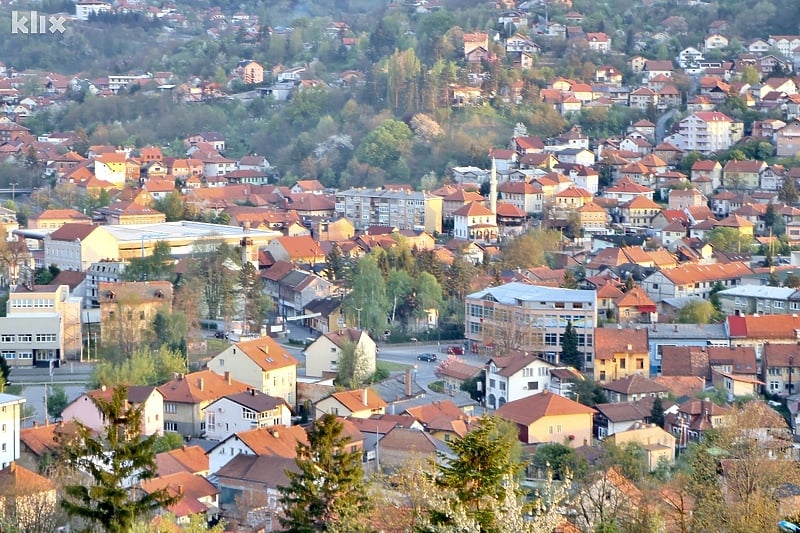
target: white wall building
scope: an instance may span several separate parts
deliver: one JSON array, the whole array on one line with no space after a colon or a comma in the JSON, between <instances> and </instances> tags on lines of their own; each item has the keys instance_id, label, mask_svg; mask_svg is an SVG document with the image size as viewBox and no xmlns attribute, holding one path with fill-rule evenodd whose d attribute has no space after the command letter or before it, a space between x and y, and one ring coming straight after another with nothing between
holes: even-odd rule
<instances>
[{"instance_id":1,"label":"white wall building","mask_svg":"<svg viewBox=\"0 0 800 533\"><path fill-rule=\"evenodd\" d=\"M26 402L25 398L4 393L0 393L0 467L5 468L12 462L20 458L20 423L22 406Z\"/></svg>"}]
</instances>

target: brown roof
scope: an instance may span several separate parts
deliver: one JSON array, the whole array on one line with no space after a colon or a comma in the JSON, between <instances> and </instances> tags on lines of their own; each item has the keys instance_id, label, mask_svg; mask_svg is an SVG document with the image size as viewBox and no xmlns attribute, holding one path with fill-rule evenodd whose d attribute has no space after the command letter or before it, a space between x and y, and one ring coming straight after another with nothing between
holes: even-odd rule
<instances>
[{"instance_id":1,"label":"brown roof","mask_svg":"<svg viewBox=\"0 0 800 533\"><path fill-rule=\"evenodd\" d=\"M461 361L456 360L448 363L440 368L437 368L436 372L437 376L446 376L461 380L468 380L477 375L483 368L479 366L474 366Z\"/></svg>"},{"instance_id":2,"label":"brown roof","mask_svg":"<svg viewBox=\"0 0 800 533\"><path fill-rule=\"evenodd\" d=\"M420 430L395 427L386 434L380 441L380 445L381 449L402 451L409 454L434 454L438 448L434 438L425 432Z\"/></svg>"},{"instance_id":3,"label":"brown roof","mask_svg":"<svg viewBox=\"0 0 800 533\"><path fill-rule=\"evenodd\" d=\"M183 471L193 473L207 472L209 468L209 460L203 448L197 445L189 446L185 445L176 449L156 454L155 458L157 470L159 476L164 476Z\"/></svg>"},{"instance_id":4,"label":"brown roof","mask_svg":"<svg viewBox=\"0 0 800 533\"><path fill-rule=\"evenodd\" d=\"M644 306L655 307L655 303L642 288L637 285L615 300L615 304L619 307L640 307Z\"/></svg>"},{"instance_id":5,"label":"brown roof","mask_svg":"<svg viewBox=\"0 0 800 533\"><path fill-rule=\"evenodd\" d=\"M471 216L491 216L494 214L481 203L474 201L469 202L471 203L466 204L455 211L453 213L454 216L462 216L466 217Z\"/></svg>"},{"instance_id":6,"label":"brown roof","mask_svg":"<svg viewBox=\"0 0 800 533\"><path fill-rule=\"evenodd\" d=\"M751 346L721 347L710 346L706 349L708 353L708 357L710 366L731 366L731 372L734 374L756 374L757 372L755 348Z\"/></svg>"},{"instance_id":7,"label":"brown roof","mask_svg":"<svg viewBox=\"0 0 800 533\"><path fill-rule=\"evenodd\" d=\"M236 343L236 347L257 364L265 371L269 371L288 366L296 366L299 362L280 345L275 341L269 337L260 337L255 339L240 342Z\"/></svg>"},{"instance_id":8,"label":"brown roof","mask_svg":"<svg viewBox=\"0 0 800 533\"><path fill-rule=\"evenodd\" d=\"M39 214L31 216L30 218L38 220L55 220L62 219L83 220L90 221L91 218L80 212L74 209L48 209Z\"/></svg>"},{"instance_id":9,"label":"brown roof","mask_svg":"<svg viewBox=\"0 0 800 533\"><path fill-rule=\"evenodd\" d=\"M710 379L710 369L708 355L705 347L691 346L662 346L661 372L663 376L694 376L706 379Z\"/></svg>"},{"instance_id":10,"label":"brown roof","mask_svg":"<svg viewBox=\"0 0 800 533\"><path fill-rule=\"evenodd\" d=\"M169 510L178 516L184 516L207 510L205 505L200 503L201 499L215 496L219 493L218 489L203 476L183 471L143 481L140 486L142 490L149 494L164 489L171 495L177 497L178 501L169 507Z\"/></svg>"},{"instance_id":11,"label":"brown roof","mask_svg":"<svg viewBox=\"0 0 800 533\"><path fill-rule=\"evenodd\" d=\"M506 403L496 411L497 416L519 424L528 425L546 416L554 416L584 414L594 414L595 410L577 402L546 391Z\"/></svg>"},{"instance_id":12,"label":"brown roof","mask_svg":"<svg viewBox=\"0 0 800 533\"><path fill-rule=\"evenodd\" d=\"M228 486L234 484L238 481L254 482L264 484L273 489L288 483L288 479L285 473L288 470L294 472L299 471L295 459L268 455L264 456L260 455L238 454L228 462L215 474L223 486Z\"/></svg>"},{"instance_id":13,"label":"brown roof","mask_svg":"<svg viewBox=\"0 0 800 533\"><path fill-rule=\"evenodd\" d=\"M346 342L357 344L361 338L367 332L364 332L355 328L344 328L335 332L327 333L324 336L330 340L335 345L341 349Z\"/></svg>"},{"instance_id":14,"label":"brown roof","mask_svg":"<svg viewBox=\"0 0 800 533\"><path fill-rule=\"evenodd\" d=\"M47 453L54 454L60 447L64 439L69 439L77 434L77 426L74 420L70 420L53 424L49 424L20 429L19 435L21 443L25 444L31 452L40 457Z\"/></svg>"},{"instance_id":15,"label":"brown roof","mask_svg":"<svg viewBox=\"0 0 800 533\"><path fill-rule=\"evenodd\" d=\"M220 374L216 374L210 370L201 370L190 374L182 375L161 385L158 389L164 398L164 402L197 404L203 402L209 402L230 394L247 391L248 385Z\"/></svg>"},{"instance_id":16,"label":"brown roof","mask_svg":"<svg viewBox=\"0 0 800 533\"><path fill-rule=\"evenodd\" d=\"M278 241L286 251L291 259L294 260L310 257L325 257L325 254L315 239L308 235L299 235L297 236L289 236L277 237Z\"/></svg>"},{"instance_id":17,"label":"brown roof","mask_svg":"<svg viewBox=\"0 0 800 533\"><path fill-rule=\"evenodd\" d=\"M764 345L762 355L765 368L776 367L788 367L796 365L800 366L800 347L796 344L776 344L768 343Z\"/></svg>"},{"instance_id":18,"label":"brown roof","mask_svg":"<svg viewBox=\"0 0 800 533\"><path fill-rule=\"evenodd\" d=\"M615 392L628 395L635 394L646 394L667 392L667 388L650 379L638 374L635 374L628 377L606 383L602 388Z\"/></svg>"},{"instance_id":19,"label":"brown roof","mask_svg":"<svg viewBox=\"0 0 800 533\"><path fill-rule=\"evenodd\" d=\"M688 397L694 396L695 394L704 390L706 382L705 377L699 376L665 376L663 375L654 377L653 380L667 388L670 394L677 398Z\"/></svg>"},{"instance_id":20,"label":"brown roof","mask_svg":"<svg viewBox=\"0 0 800 533\"><path fill-rule=\"evenodd\" d=\"M596 359L607 360L613 359L618 354L624 353L633 354L649 354L647 329L636 330L630 329L604 328L595 328L595 355Z\"/></svg>"},{"instance_id":21,"label":"brown roof","mask_svg":"<svg viewBox=\"0 0 800 533\"><path fill-rule=\"evenodd\" d=\"M14 462L12 462L0 471L0 494L6 495L21 494L30 494L36 492L55 491L55 486L51 480L32 471Z\"/></svg>"},{"instance_id":22,"label":"brown roof","mask_svg":"<svg viewBox=\"0 0 800 533\"><path fill-rule=\"evenodd\" d=\"M58 229L52 232L49 236L52 240L69 241L73 241L79 239L84 240L98 227L90 224L74 223L66 223Z\"/></svg>"},{"instance_id":23,"label":"brown roof","mask_svg":"<svg viewBox=\"0 0 800 533\"><path fill-rule=\"evenodd\" d=\"M689 264L666 270L662 270L663 275L675 284L680 285L695 284L693 283L739 278L753 273L748 265L743 262L730 262L732 263L698 264Z\"/></svg>"},{"instance_id":24,"label":"brown roof","mask_svg":"<svg viewBox=\"0 0 800 533\"><path fill-rule=\"evenodd\" d=\"M609 281L598 288L596 293L598 299L604 298L603 299L607 298L616 299L624 294L618 287L616 283Z\"/></svg>"},{"instance_id":25,"label":"brown roof","mask_svg":"<svg viewBox=\"0 0 800 533\"><path fill-rule=\"evenodd\" d=\"M641 408L639 404L627 402L621 403L612 403L596 404L594 408L611 422L619 422L635 420L639 420L643 421L650 416L650 411Z\"/></svg>"}]
</instances>

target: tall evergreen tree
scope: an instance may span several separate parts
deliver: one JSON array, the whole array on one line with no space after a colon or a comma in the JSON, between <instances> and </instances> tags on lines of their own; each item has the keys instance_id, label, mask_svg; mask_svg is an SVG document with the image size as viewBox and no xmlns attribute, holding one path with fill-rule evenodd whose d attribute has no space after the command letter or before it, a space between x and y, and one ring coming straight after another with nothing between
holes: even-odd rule
<instances>
[{"instance_id":1,"label":"tall evergreen tree","mask_svg":"<svg viewBox=\"0 0 800 533\"><path fill-rule=\"evenodd\" d=\"M356 532L369 530L362 520L370 506L361 465L361 454L357 451L348 451L349 437L343 435L343 425L332 414L324 414L308 433L308 443L298 443L296 460L297 472L285 471L289 481L289 486L279 486L280 500L285 513L279 518L282 527L292 532L307 533L319 531L342 532Z\"/></svg>"},{"instance_id":2,"label":"tall evergreen tree","mask_svg":"<svg viewBox=\"0 0 800 533\"><path fill-rule=\"evenodd\" d=\"M561 362L562 364L571 366L579 370L581 370L583 366L583 356L579 349L579 341L577 333L573 325L571 320L569 320L565 328L561 348Z\"/></svg>"},{"instance_id":3,"label":"tall evergreen tree","mask_svg":"<svg viewBox=\"0 0 800 533\"><path fill-rule=\"evenodd\" d=\"M0 356L0 392L2 392L9 383L9 378L11 370L6 360L3 356Z\"/></svg>"},{"instance_id":4,"label":"tall evergreen tree","mask_svg":"<svg viewBox=\"0 0 800 533\"><path fill-rule=\"evenodd\" d=\"M654 399L650 414L650 422L658 426L663 428L665 420L665 415L663 405L660 397L658 396Z\"/></svg>"},{"instance_id":5,"label":"tall evergreen tree","mask_svg":"<svg viewBox=\"0 0 800 533\"><path fill-rule=\"evenodd\" d=\"M157 435L144 436L140 433L144 406L133 406L127 402L127 387L121 386L115 388L109 400L97 396L92 399L107 425L100 435L95 436L92 430L77 421L77 438L63 445L62 450L66 463L89 476L89 484L78 483L65 486L65 498L60 503L69 515L83 519L90 527L85 531L105 531L111 533L122 533L130 531L138 518L146 516L160 508L174 503L178 499L163 489L148 494L129 488L137 483L157 477L154 446Z\"/></svg>"}]
</instances>

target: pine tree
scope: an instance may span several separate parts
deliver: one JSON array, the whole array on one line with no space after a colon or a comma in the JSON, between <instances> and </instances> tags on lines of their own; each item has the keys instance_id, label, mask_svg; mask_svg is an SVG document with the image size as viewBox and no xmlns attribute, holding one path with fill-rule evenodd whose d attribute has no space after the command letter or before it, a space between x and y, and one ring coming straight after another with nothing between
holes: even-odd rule
<instances>
[{"instance_id":1,"label":"pine tree","mask_svg":"<svg viewBox=\"0 0 800 533\"><path fill-rule=\"evenodd\" d=\"M658 426L663 428L665 420L664 415L664 410L662 402L660 397L657 395L655 399L654 399L650 414L650 422Z\"/></svg>"},{"instance_id":2,"label":"pine tree","mask_svg":"<svg viewBox=\"0 0 800 533\"><path fill-rule=\"evenodd\" d=\"M317 531L354 532L368 530L362 520L370 506L363 477L360 452L356 451L347 451L350 438L342 435L343 425L332 414L324 414L308 433L308 444L298 442L296 462L298 472L286 471L290 485L278 487L283 514L279 519L282 527L290 531L308 533Z\"/></svg>"},{"instance_id":3,"label":"pine tree","mask_svg":"<svg viewBox=\"0 0 800 533\"><path fill-rule=\"evenodd\" d=\"M3 356L0 356L0 392L5 389L5 387L9 385L9 378L11 370L6 360Z\"/></svg>"},{"instance_id":4,"label":"pine tree","mask_svg":"<svg viewBox=\"0 0 800 533\"><path fill-rule=\"evenodd\" d=\"M561 348L561 363L565 365L571 366L579 370L582 369L583 356L579 350L579 339L571 320L569 320L565 328Z\"/></svg>"},{"instance_id":5,"label":"pine tree","mask_svg":"<svg viewBox=\"0 0 800 533\"><path fill-rule=\"evenodd\" d=\"M100 435L95 436L92 430L77 421L77 438L62 446L64 461L76 470L86 473L92 481L88 484L74 484L65 486L65 498L60 503L70 516L78 517L89 523L92 531L106 531L110 533L123 533L131 530L136 520L177 501L164 489L147 494L129 489L132 479L135 483L157 477L154 446L157 435L143 436L140 429L143 415L143 407L130 405L127 400L127 387L121 386L115 388L109 401L99 396L92 399L107 425Z\"/></svg>"}]
</instances>

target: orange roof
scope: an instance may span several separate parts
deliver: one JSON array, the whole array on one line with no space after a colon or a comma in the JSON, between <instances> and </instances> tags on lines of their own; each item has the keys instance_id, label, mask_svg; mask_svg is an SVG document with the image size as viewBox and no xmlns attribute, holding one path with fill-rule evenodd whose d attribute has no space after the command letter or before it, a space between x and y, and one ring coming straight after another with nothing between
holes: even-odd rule
<instances>
[{"instance_id":1,"label":"orange roof","mask_svg":"<svg viewBox=\"0 0 800 533\"><path fill-rule=\"evenodd\" d=\"M170 381L158 387L166 402L196 404L204 401L209 402L226 395L247 391L249 387L247 384L234 380L206 369L181 376Z\"/></svg>"},{"instance_id":2,"label":"orange roof","mask_svg":"<svg viewBox=\"0 0 800 533\"><path fill-rule=\"evenodd\" d=\"M8 466L0 470L0 494L22 494L35 492L54 491L56 487L51 480L32 471L12 461Z\"/></svg>"},{"instance_id":3,"label":"orange roof","mask_svg":"<svg viewBox=\"0 0 800 533\"><path fill-rule=\"evenodd\" d=\"M74 241L78 239L82 240L87 238L97 227L89 224L77 223L67 223L62 226L50 234L49 238L53 240L68 241Z\"/></svg>"},{"instance_id":4,"label":"orange roof","mask_svg":"<svg viewBox=\"0 0 800 533\"><path fill-rule=\"evenodd\" d=\"M92 220L87 216L74 209L48 209L37 215L30 217L31 218L41 220L63 219L84 220Z\"/></svg>"},{"instance_id":5,"label":"orange roof","mask_svg":"<svg viewBox=\"0 0 800 533\"><path fill-rule=\"evenodd\" d=\"M310 257L325 257L325 253L314 238L308 235L300 235L296 236L287 236L277 237L277 240L288 254L291 260L297 260Z\"/></svg>"},{"instance_id":6,"label":"orange roof","mask_svg":"<svg viewBox=\"0 0 800 533\"><path fill-rule=\"evenodd\" d=\"M557 416L583 414L594 414L595 410L589 407L564 397L547 391L546 391L506 403L496 411L497 416L519 424L528 425L546 416Z\"/></svg>"},{"instance_id":7,"label":"orange roof","mask_svg":"<svg viewBox=\"0 0 800 533\"><path fill-rule=\"evenodd\" d=\"M444 201L451 202L463 202L463 203L475 201L481 202L485 199L482 195L474 191L457 190L444 197Z\"/></svg>"},{"instance_id":8,"label":"orange roof","mask_svg":"<svg viewBox=\"0 0 800 533\"><path fill-rule=\"evenodd\" d=\"M297 365L298 361L294 357L284 350L285 349L270 337L260 337L255 339L239 342L234 345L258 365L265 371L269 371L288 366Z\"/></svg>"},{"instance_id":9,"label":"orange roof","mask_svg":"<svg viewBox=\"0 0 800 533\"><path fill-rule=\"evenodd\" d=\"M592 198L593 196L590 192L585 189L579 187L571 186L561 192L556 194L556 197L561 198L577 197L580 198Z\"/></svg>"},{"instance_id":10,"label":"orange roof","mask_svg":"<svg viewBox=\"0 0 800 533\"><path fill-rule=\"evenodd\" d=\"M293 459L296 457L296 447L298 442L307 443L307 437L305 429L300 426L294 426L288 427L280 426L282 427L264 428L259 428L237 433L236 437L240 440L253 451L255 455L264 456L272 456Z\"/></svg>"},{"instance_id":11,"label":"orange roof","mask_svg":"<svg viewBox=\"0 0 800 533\"><path fill-rule=\"evenodd\" d=\"M42 456L46 453L52 453L59 449L64 439L76 435L77 427L74 420L20 429L20 442L24 444L33 453L38 456Z\"/></svg>"},{"instance_id":12,"label":"orange roof","mask_svg":"<svg viewBox=\"0 0 800 533\"><path fill-rule=\"evenodd\" d=\"M466 217L475 216L493 216L494 214L487 208L481 203L473 201L452 212L454 216L462 216Z\"/></svg>"},{"instance_id":13,"label":"orange roof","mask_svg":"<svg viewBox=\"0 0 800 533\"><path fill-rule=\"evenodd\" d=\"M526 213L517 207L515 205L503 202L497 202L497 215L503 217L525 217Z\"/></svg>"},{"instance_id":14,"label":"orange roof","mask_svg":"<svg viewBox=\"0 0 800 533\"><path fill-rule=\"evenodd\" d=\"M661 206L652 200L644 196L639 195L634 198L625 204L619 207L633 209L661 209Z\"/></svg>"},{"instance_id":15,"label":"orange roof","mask_svg":"<svg viewBox=\"0 0 800 533\"><path fill-rule=\"evenodd\" d=\"M429 430L435 430L452 431L460 435L465 435L468 429L466 423L469 418L450 400L445 400L406 409L406 413L412 416L421 423Z\"/></svg>"},{"instance_id":16,"label":"orange roof","mask_svg":"<svg viewBox=\"0 0 800 533\"><path fill-rule=\"evenodd\" d=\"M366 410L383 409L387 406L386 402L372 389L366 388L367 397L366 406L363 401L363 394L365 389L359 389L334 393L332 396L350 411L355 412Z\"/></svg>"},{"instance_id":17,"label":"orange roof","mask_svg":"<svg viewBox=\"0 0 800 533\"><path fill-rule=\"evenodd\" d=\"M615 302L618 307L638 307L647 306L655 308L656 304L647 294L642 288L637 285L621 296Z\"/></svg>"},{"instance_id":18,"label":"orange roof","mask_svg":"<svg viewBox=\"0 0 800 533\"><path fill-rule=\"evenodd\" d=\"M608 282L603 285L597 289L596 294L598 299L604 298L605 299L610 298L615 299L625 294L612 282Z\"/></svg>"},{"instance_id":19,"label":"orange roof","mask_svg":"<svg viewBox=\"0 0 800 533\"><path fill-rule=\"evenodd\" d=\"M184 446L176 449L156 454L155 458L158 475L163 476L183 471L193 473L206 472L209 468L209 460L203 448L197 445L191 446Z\"/></svg>"},{"instance_id":20,"label":"orange roof","mask_svg":"<svg viewBox=\"0 0 800 533\"><path fill-rule=\"evenodd\" d=\"M645 354L649 353L647 329L640 330L609 328L595 328L595 355L596 359L607 360L613 359L616 354L626 353L631 354Z\"/></svg>"},{"instance_id":21,"label":"orange roof","mask_svg":"<svg viewBox=\"0 0 800 533\"><path fill-rule=\"evenodd\" d=\"M662 274L675 284L680 285L694 284L694 283L729 279L742 277L753 273L751 269L743 262L733 262L729 263L721 263L698 265L700 264L689 264L683 265L667 270L662 270Z\"/></svg>"},{"instance_id":22,"label":"orange roof","mask_svg":"<svg viewBox=\"0 0 800 533\"><path fill-rule=\"evenodd\" d=\"M219 490L205 478L199 475L186 472L177 472L177 473L146 480L141 483L141 489L150 494L165 488L170 495L179 498L174 504L169 506L169 510L177 516L186 516L203 512L208 510L206 506L199 501L204 498L212 497L218 494Z\"/></svg>"}]
</instances>

